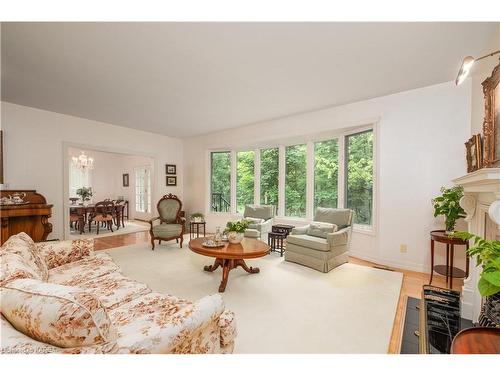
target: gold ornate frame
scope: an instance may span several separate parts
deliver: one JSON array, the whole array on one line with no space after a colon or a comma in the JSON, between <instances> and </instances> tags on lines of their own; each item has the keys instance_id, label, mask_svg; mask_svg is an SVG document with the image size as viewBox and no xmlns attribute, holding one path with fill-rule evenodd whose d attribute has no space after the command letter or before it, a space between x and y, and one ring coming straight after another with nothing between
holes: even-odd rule
<instances>
[{"instance_id":1,"label":"gold ornate frame","mask_svg":"<svg viewBox=\"0 0 500 375\"><path fill-rule=\"evenodd\" d=\"M466 149L467 169L467 173L473 172L477 170L482 168L482 153L481 138L480 134L478 134L473 136L465 143Z\"/></svg>"},{"instance_id":2,"label":"gold ornate frame","mask_svg":"<svg viewBox=\"0 0 500 375\"><path fill-rule=\"evenodd\" d=\"M496 100L500 100L500 98L495 98L495 91L500 81L500 62L494 69L491 76L482 83L485 100L485 116L483 124L484 150L484 167L493 167L500 166L500 149L496 150L495 143L495 138L500 136L500 124L495 124L495 110Z\"/></svg>"}]
</instances>

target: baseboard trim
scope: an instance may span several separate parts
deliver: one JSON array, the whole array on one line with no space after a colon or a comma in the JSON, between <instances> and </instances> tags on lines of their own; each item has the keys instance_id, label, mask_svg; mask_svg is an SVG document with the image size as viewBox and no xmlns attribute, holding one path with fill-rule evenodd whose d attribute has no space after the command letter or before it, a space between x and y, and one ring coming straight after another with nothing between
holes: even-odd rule
<instances>
[{"instance_id":1,"label":"baseboard trim","mask_svg":"<svg viewBox=\"0 0 500 375\"><path fill-rule=\"evenodd\" d=\"M370 256L366 256L368 255L354 251L349 251L349 256L350 256L364 260L384 266L393 268L397 268L412 271L423 273L428 273L427 267L423 265L415 263L407 263L395 262L387 259Z\"/></svg>"}]
</instances>

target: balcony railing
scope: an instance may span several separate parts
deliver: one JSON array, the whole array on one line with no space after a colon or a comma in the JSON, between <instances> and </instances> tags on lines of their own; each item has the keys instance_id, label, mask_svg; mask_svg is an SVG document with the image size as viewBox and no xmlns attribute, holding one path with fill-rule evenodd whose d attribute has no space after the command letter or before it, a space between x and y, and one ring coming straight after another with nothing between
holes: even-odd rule
<instances>
[{"instance_id":1,"label":"balcony railing","mask_svg":"<svg viewBox=\"0 0 500 375\"><path fill-rule=\"evenodd\" d=\"M224 197L222 193L212 193L211 205L212 211L217 212L229 212L230 210L230 202Z\"/></svg>"}]
</instances>

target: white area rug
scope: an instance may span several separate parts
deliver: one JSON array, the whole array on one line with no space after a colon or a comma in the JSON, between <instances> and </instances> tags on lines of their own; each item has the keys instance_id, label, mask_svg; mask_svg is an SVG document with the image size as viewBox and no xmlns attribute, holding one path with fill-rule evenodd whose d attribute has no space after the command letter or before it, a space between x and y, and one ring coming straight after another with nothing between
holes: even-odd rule
<instances>
[{"instance_id":1,"label":"white area rug","mask_svg":"<svg viewBox=\"0 0 500 375\"><path fill-rule=\"evenodd\" d=\"M286 261L278 255L272 254L263 258L247 261L247 265L260 267L260 274L249 274L241 269L232 270L229 275L229 281L223 297L227 308L235 312L238 329L235 353L387 353L402 281L402 274L353 264L345 264L326 274ZM125 275L146 283L154 290L193 300L216 293L221 279L221 268L212 273L203 271L203 265L213 264L213 259L193 253L187 247L188 238L182 250L172 241L168 244L157 245L154 252L147 243L106 250L121 267Z\"/></svg>"},{"instance_id":2,"label":"white area rug","mask_svg":"<svg viewBox=\"0 0 500 375\"><path fill-rule=\"evenodd\" d=\"M137 221L125 221L125 227L120 227L118 230L113 224L113 232L105 228L99 228L99 235L96 234L96 225L92 223L92 231L90 234L88 231L88 223L85 227L85 233L81 234L77 231L71 228L69 239L76 239L97 238L138 232L149 230L149 224L145 222Z\"/></svg>"}]
</instances>

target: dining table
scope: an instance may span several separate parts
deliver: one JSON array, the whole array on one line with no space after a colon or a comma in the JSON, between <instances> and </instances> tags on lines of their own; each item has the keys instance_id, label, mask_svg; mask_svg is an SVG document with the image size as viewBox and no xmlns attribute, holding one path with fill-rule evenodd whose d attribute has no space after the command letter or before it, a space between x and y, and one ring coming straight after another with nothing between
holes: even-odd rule
<instances>
[{"instance_id":1,"label":"dining table","mask_svg":"<svg viewBox=\"0 0 500 375\"><path fill-rule=\"evenodd\" d=\"M69 206L70 212L75 212L78 216L78 224L77 228L80 234L85 233L85 225L87 221L89 216L95 211L95 204L89 203L84 205L80 204L72 204ZM124 224L121 216L122 214L122 210L116 210L116 224L119 229L121 222L124 227Z\"/></svg>"}]
</instances>

